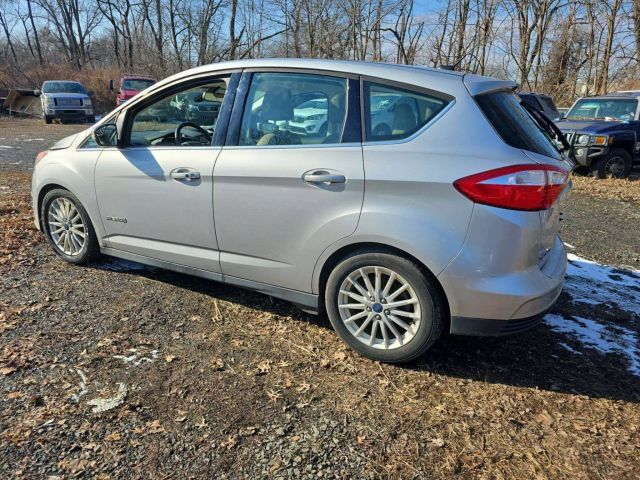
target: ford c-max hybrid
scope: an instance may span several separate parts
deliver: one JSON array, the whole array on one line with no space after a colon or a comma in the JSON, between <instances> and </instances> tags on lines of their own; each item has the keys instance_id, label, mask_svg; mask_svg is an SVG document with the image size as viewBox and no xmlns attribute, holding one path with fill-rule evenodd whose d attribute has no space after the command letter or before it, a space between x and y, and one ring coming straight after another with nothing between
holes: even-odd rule
<instances>
[{"instance_id":1,"label":"ford c-max hybrid","mask_svg":"<svg viewBox=\"0 0 640 480\"><path fill-rule=\"evenodd\" d=\"M521 331L534 325L561 293L567 257L558 235L560 204L569 191L572 164L546 121L522 105L512 82L443 70L375 63L290 59L234 61L199 67L162 80L118 108L88 130L62 140L36 158L32 189L35 222L59 257L78 264L109 255L248 288L290 301L311 312L326 312L337 334L356 351L381 362L404 362L423 354L442 334L499 335ZM188 114L198 108L197 122Z\"/></svg>"}]
</instances>

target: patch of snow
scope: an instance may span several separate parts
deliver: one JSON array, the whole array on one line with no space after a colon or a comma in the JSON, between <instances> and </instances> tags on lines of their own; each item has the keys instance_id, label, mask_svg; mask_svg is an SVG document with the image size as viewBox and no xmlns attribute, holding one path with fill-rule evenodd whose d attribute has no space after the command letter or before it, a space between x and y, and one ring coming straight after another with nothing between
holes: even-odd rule
<instances>
[{"instance_id":1,"label":"patch of snow","mask_svg":"<svg viewBox=\"0 0 640 480\"><path fill-rule=\"evenodd\" d=\"M76 373L80 376L81 380L80 384L79 384L81 391L76 394L71 395L71 399L76 403L78 403L81 397L88 393L87 386L87 378L83 371L80 369L75 369Z\"/></svg>"},{"instance_id":2,"label":"patch of snow","mask_svg":"<svg viewBox=\"0 0 640 480\"><path fill-rule=\"evenodd\" d=\"M22 141L26 142L43 141L46 139L42 138L31 138L29 139L25 139Z\"/></svg>"},{"instance_id":3,"label":"patch of snow","mask_svg":"<svg viewBox=\"0 0 640 480\"><path fill-rule=\"evenodd\" d=\"M118 383L119 387L118 391L114 397L101 398L97 398L89 401L88 404L95 407L92 410L93 413L101 413L115 408L123 403L126 397L128 392L126 384Z\"/></svg>"},{"instance_id":4,"label":"patch of snow","mask_svg":"<svg viewBox=\"0 0 640 480\"><path fill-rule=\"evenodd\" d=\"M15 147L3 145L0 145L0 149L12 149Z\"/></svg>"},{"instance_id":5,"label":"patch of snow","mask_svg":"<svg viewBox=\"0 0 640 480\"><path fill-rule=\"evenodd\" d=\"M561 342L558 344L570 352L578 355L582 355L582 353L576 350L566 343Z\"/></svg>"},{"instance_id":6,"label":"patch of snow","mask_svg":"<svg viewBox=\"0 0 640 480\"><path fill-rule=\"evenodd\" d=\"M619 354L626 358L629 364L628 369L632 374L640 376L640 352L638 335L631 330L614 324L603 324L594 320L581 317L576 317L569 319L557 314L550 314L545 317L545 322L558 332L568 334L579 341L586 347L593 348L604 354Z\"/></svg>"},{"instance_id":7,"label":"patch of snow","mask_svg":"<svg viewBox=\"0 0 640 480\"><path fill-rule=\"evenodd\" d=\"M571 298L572 303L616 307L629 313L640 321L640 271L629 268L617 268L595 262L569 253L568 258L569 263L565 283L565 291ZM594 349L603 354L620 354L628 363L628 371L640 377L640 333L628 327L591 317L587 318L576 316L565 317L557 314L548 314L544 320L554 331L568 335L579 342L581 347ZM576 354L583 354L579 350L565 343L559 343L564 349Z\"/></svg>"},{"instance_id":8,"label":"patch of snow","mask_svg":"<svg viewBox=\"0 0 640 480\"><path fill-rule=\"evenodd\" d=\"M640 313L640 270L615 268L582 258L569 252L568 257L569 262L565 284L565 290L571 297L573 302L585 303L593 305L602 304L614 304L625 311Z\"/></svg>"},{"instance_id":9,"label":"patch of snow","mask_svg":"<svg viewBox=\"0 0 640 480\"><path fill-rule=\"evenodd\" d=\"M126 355L114 355L113 358L119 359L125 363L130 364L134 366L138 366L144 363L150 363L157 359L159 355L159 350L152 350L149 352L149 356L145 356L139 352L137 348L132 348L128 350L132 354L128 356Z\"/></svg>"}]
</instances>

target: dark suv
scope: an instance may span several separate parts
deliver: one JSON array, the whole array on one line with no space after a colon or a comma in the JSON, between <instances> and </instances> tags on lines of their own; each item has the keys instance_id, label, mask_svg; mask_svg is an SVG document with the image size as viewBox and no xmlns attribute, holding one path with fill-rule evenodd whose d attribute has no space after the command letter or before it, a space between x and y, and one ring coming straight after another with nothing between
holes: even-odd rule
<instances>
[{"instance_id":1,"label":"dark suv","mask_svg":"<svg viewBox=\"0 0 640 480\"><path fill-rule=\"evenodd\" d=\"M584 97L576 101L566 116L556 124L565 135L573 150L575 158L579 165L587 168L596 178L626 178L630 173L634 163L640 161L640 138L639 104L640 92L620 92L602 96Z\"/></svg>"}]
</instances>

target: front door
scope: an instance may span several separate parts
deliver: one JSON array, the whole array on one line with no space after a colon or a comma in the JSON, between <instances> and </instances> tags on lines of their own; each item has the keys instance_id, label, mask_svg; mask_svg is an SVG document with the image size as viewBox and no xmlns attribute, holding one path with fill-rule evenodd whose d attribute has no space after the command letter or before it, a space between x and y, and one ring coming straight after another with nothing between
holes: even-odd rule
<instances>
[{"instance_id":1,"label":"front door","mask_svg":"<svg viewBox=\"0 0 640 480\"><path fill-rule=\"evenodd\" d=\"M224 275L306 292L310 292L313 269L322 252L333 243L353 233L357 226L364 196L364 175L362 151L359 134L358 82L340 76L287 72L258 72L252 74L237 138L220 153L214 172L214 207L222 270ZM355 116L358 124L354 130L347 119Z\"/></svg>"},{"instance_id":2,"label":"front door","mask_svg":"<svg viewBox=\"0 0 640 480\"><path fill-rule=\"evenodd\" d=\"M217 77L195 86L191 84L178 91L174 88L137 108L133 107L127 114L124 148L106 148L99 157L95 173L96 196L106 233L107 244L110 248L211 272L220 273L219 253L213 219L212 189L214 165L221 147L212 146L218 117L229 82L229 77Z\"/></svg>"}]
</instances>

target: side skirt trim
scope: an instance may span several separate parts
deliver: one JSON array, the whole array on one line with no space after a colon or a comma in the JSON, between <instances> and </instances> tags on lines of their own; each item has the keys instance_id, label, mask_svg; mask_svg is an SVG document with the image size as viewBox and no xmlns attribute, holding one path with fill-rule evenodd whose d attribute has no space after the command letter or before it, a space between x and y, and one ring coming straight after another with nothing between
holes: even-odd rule
<instances>
[{"instance_id":1,"label":"side skirt trim","mask_svg":"<svg viewBox=\"0 0 640 480\"><path fill-rule=\"evenodd\" d=\"M100 249L102 254L136 262L147 265L207 279L221 282L255 291L291 302L297 305L305 311L309 313L317 313L319 304L318 295L280 287L231 276L223 276L222 274L185 266L128 252L106 247Z\"/></svg>"}]
</instances>

